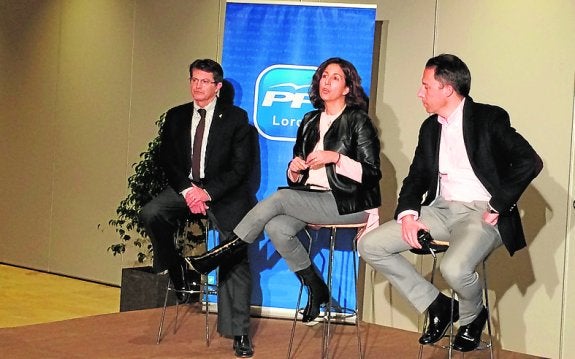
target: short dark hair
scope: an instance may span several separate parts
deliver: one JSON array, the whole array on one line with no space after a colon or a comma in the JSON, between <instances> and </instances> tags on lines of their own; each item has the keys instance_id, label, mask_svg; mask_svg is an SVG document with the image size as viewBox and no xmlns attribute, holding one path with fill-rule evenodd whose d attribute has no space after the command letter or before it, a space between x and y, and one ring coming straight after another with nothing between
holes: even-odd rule
<instances>
[{"instance_id":1,"label":"short dark hair","mask_svg":"<svg viewBox=\"0 0 575 359\"><path fill-rule=\"evenodd\" d=\"M366 111L368 107L367 102L367 96L361 84L361 79L354 65L348 61L338 57L334 57L326 60L318 67L313 76L309 92L310 101L314 107L314 108L322 110L325 108L324 102L321 98L319 92L319 82L327 66L331 64L336 64L340 66L345 76L346 85L349 89L349 93L345 97L346 105L352 107L358 107Z\"/></svg>"},{"instance_id":2,"label":"short dark hair","mask_svg":"<svg viewBox=\"0 0 575 359\"><path fill-rule=\"evenodd\" d=\"M223 81L223 70L220 64L214 60L208 59L196 59L189 67L189 73L191 78L193 69L196 69L207 72L212 73L215 82L218 83Z\"/></svg>"},{"instance_id":3,"label":"short dark hair","mask_svg":"<svg viewBox=\"0 0 575 359\"><path fill-rule=\"evenodd\" d=\"M428 60L425 67L428 68L434 68L435 70L434 78L442 84L448 84L454 88L457 93L463 96L468 96L470 91L471 81L471 74L466 64L461 59L454 55L450 54L441 54Z\"/></svg>"}]
</instances>

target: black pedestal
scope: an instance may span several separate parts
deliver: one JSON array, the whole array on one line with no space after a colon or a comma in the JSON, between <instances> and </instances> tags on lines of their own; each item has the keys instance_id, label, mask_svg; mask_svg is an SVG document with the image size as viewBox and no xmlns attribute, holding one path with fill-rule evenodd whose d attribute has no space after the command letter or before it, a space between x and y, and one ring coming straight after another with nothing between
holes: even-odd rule
<instances>
[{"instance_id":1,"label":"black pedestal","mask_svg":"<svg viewBox=\"0 0 575 359\"><path fill-rule=\"evenodd\" d=\"M166 287L168 284L168 274L157 274L153 272L152 267L139 267L135 268L122 268L122 287L120 291L120 312L125 312L133 310L156 308L164 306L164 300L166 293ZM168 293L168 305L172 305L176 304L176 298L173 292Z\"/></svg>"},{"instance_id":2,"label":"black pedestal","mask_svg":"<svg viewBox=\"0 0 575 359\"><path fill-rule=\"evenodd\" d=\"M137 267L135 268L123 268L121 282L120 307L120 312L135 310L163 307L167 285L169 278L167 274L158 274L154 273L152 267ZM168 305L174 305L176 301L174 292L170 291L168 295ZM190 278L195 281L199 281L199 274L193 273L188 273L192 276L197 275L198 278ZM198 296L192 296L194 301L199 300Z\"/></svg>"},{"instance_id":3,"label":"black pedestal","mask_svg":"<svg viewBox=\"0 0 575 359\"><path fill-rule=\"evenodd\" d=\"M167 274L157 274L153 273L152 267L138 267L136 268L123 268L121 282L120 307L120 312L143 309L155 308L163 306L166 291L166 287L169 279ZM167 304L171 305L175 304L175 297L170 291Z\"/></svg>"}]
</instances>

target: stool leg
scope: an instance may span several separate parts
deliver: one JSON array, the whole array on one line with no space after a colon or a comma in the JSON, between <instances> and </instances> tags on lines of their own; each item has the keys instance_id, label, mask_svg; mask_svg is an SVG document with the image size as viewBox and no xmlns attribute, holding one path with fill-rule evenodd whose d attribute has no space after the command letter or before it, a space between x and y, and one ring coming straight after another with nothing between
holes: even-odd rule
<instances>
[{"instance_id":1,"label":"stool leg","mask_svg":"<svg viewBox=\"0 0 575 359\"><path fill-rule=\"evenodd\" d=\"M168 278L168 283L166 288L166 292L164 302L161 319L158 332L156 344L160 343L163 326L167 305L168 298L170 287L170 282Z\"/></svg>"},{"instance_id":2,"label":"stool leg","mask_svg":"<svg viewBox=\"0 0 575 359\"><path fill-rule=\"evenodd\" d=\"M356 332L358 347L359 359L363 359L363 354L361 342L360 331L359 315L358 308L358 292L357 288L358 276L358 269L357 264L358 266L357 247L357 242L354 238L353 245L353 257L354 279L355 281L354 285L356 290L355 291L356 296L355 301L355 322Z\"/></svg>"},{"instance_id":3,"label":"stool leg","mask_svg":"<svg viewBox=\"0 0 575 359\"><path fill-rule=\"evenodd\" d=\"M176 307L176 313L174 329L174 334L176 334L178 326L179 307L179 304L177 300L176 301L175 305Z\"/></svg>"},{"instance_id":4,"label":"stool leg","mask_svg":"<svg viewBox=\"0 0 575 359\"><path fill-rule=\"evenodd\" d=\"M210 287L209 278L208 274L201 276L200 280L202 287L203 285L202 292L202 296L204 300L205 306L205 332L206 346L210 347L210 339L209 316L209 301ZM209 240L210 226L210 221L208 217L205 228L205 247L208 251ZM217 284L217 277L216 282Z\"/></svg>"},{"instance_id":5,"label":"stool leg","mask_svg":"<svg viewBox=\"0 0 575 359\"><path fill-rule=\"evenodd\" d=\"M209 348L210 342L209 320L209 289L207 276L206 274L205 279L202 279L203 283L204 281L203 288L203 294L202 292L203 301L205 304L205 334L206 344Z\"/></svg>"},{"instance_id":6,"label":"stool leg","mask_svg":"<svg viewBox=\"0 0 575 359\"><path fill-rule=\"evenodd\" d=\"M493 347L492 337L491 316L490 308L489 304L487 279L486 264L486 260L484 260L482 264L484 290L485 302L486 307L488 316L487 318L488 336L488 345L490 352L490 358L492 359L494 358Z\"/></svg>"},{"instance_id":7,"label":"stool leg","mask_svg":"<svg viewBox=\"0 0 575 359\"><path fill-rule=\"evenodd\" d=\"M437 257L433 257L432 268L430 282L432 285L434 282L435 273L437 262ZM424 317L424 321L422 333L423 332L424 334L427 329L427 323L429 315L428 311L426 311ZM420 344L419 349L418 359L422 358L424 344Z\"/></svg>"},{"instance_id":8,"label":"stool leg","mask_svg":"<svg viewBox=\"0 0 575 359\"><path fill-rule=\"evenodd\" d=\"M302 292L303 292L303 284L300 284L300 287L293 320L292 325L289 344L288 348L287 359L290 359L295 331L296 324L297 322L297 318L300 308ZM306 228L305 232L308 237L309 241L308 250L307 248L308 256L312 255L311 254L312 241L312 237Z\"/></svg>"},{"instance_id":9,"label":"stool leg","mask_svg":"<svg viewBox=\"0 0 575 359\"><path fill-rule=\"evenodd\" d=\"M327 284L329 291L329 295L328 304L326 310L326 321L324 324L324 329L322 349L322 358L329 359L329 352L330 330L331 320L332 298L332 281L333 261L335 246L335 238L337 234L337 229L334 227L332 227L330 233L330 241L329 254L328 267Z\"/></svg>"},{"instance_id":10,"label":"stool leg","mask_svg":"<svg viewBox=\"0 0 575 359\"><path fill-rule=\"evenodd\" d=\"M289 359L291 356L293 341L295 333L295 329L297 321L297 318L300 306L301 301L301 297L303 289L303 285L300 285L299 293L296 305L296 309L294 314L294 318L293 318L291 331L289 344L288 349L287 358Z\"/></svg>"},{"instance_id":11,"label":"stool leg","mask_svg":"<svg viewBox=\"0 0 575 359\"><path fill-rule=\"evenodd\" d=\"M451 293L451 306L450 310L451 316L451 320L452 322L450 328L449 340L448 357L450 359L452 358L453 346L454 332L453 334L454 328L453 318L454 312L455 292L452 288Z\"/></svg>"}]
</instances>

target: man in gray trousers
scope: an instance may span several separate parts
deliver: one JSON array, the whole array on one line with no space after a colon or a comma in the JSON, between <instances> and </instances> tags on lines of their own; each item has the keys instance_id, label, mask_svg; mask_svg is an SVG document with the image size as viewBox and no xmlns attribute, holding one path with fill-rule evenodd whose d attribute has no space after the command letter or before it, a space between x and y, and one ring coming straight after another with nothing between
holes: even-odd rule
<instances>
[{"instance_id":1,"label":"man in gray trousers","mask_svg":"<svg viewBox=\"0 0 575 359\"><path fill-rule=\"evenodd\" d=\"M358 249L363 259L377 271L383 273L394 287L422 314L427 309L429 321L423 334L419 340L420 344L432 344L441 339L453 321L459 320L460 326L453 343L453 349L464 352L473 350L478 346L488 313L482 301L482 286L475 267L503 243L510 254L526 246L517 202L524 190L543 168L541 159L527 141L511 127L508 113L500 107L474 102L469 95L471 77L468 67L457 56L444 54L428 60L423 73L422 82L418 95L430 116L423 123L420 129L418 143L413 160L400 192L394 220L387 222L366 235L359 243ZM436 240L449 242L449 247L441 261L441 273L447 283L458 295L451 318L451 300L424 278L400 253L413 248L421 248L417 235L421 230L426 231Z\"/></svg>"}]
</instances>

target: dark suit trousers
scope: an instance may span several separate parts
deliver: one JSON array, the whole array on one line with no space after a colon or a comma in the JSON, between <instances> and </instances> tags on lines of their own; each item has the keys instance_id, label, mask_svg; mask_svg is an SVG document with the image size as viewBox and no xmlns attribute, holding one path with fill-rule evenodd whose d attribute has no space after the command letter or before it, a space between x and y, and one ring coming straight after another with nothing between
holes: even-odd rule
<instances>
[{"instance_id":1,"label":"dark suit trousers","mask_svg":"<svg viewBox=\"0 0 575 359\"><path fill-rule=\"evenodd\" d=\"M179 223L189 217L191 214L183 196L175 192L172 188L168 187L143 207L140 214L141 219L151 240L154 251L154 271L160 272L182 261L174 245L174 235ZM227 336L244 335L249 334L250 306L251 296L251 275L246 252L242 252L226 265L220 267L218 275L218 332L222 335ZM210 219L223 237L227 236L228 232L219 228L217 219L210 215Z\"/></svg>"}]
</instances>

